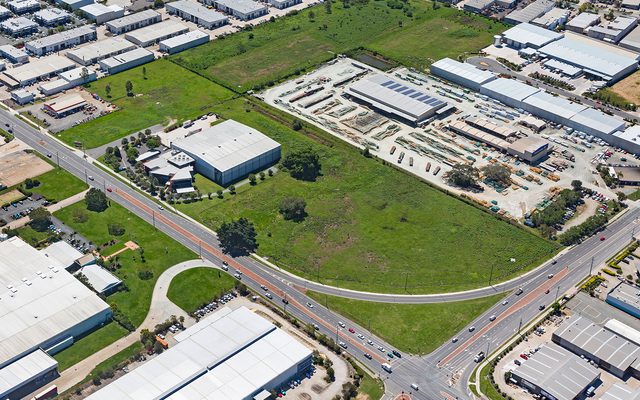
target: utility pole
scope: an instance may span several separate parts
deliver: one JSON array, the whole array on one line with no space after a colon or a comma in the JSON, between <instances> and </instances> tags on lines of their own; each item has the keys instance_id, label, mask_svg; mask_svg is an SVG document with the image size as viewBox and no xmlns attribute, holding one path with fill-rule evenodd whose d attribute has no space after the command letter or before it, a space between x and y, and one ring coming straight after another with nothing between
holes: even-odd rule
<instances>
[{"instance_id":1,"label":"utility pole","mask_svg":"<svg viewBox=\"0 0 640 400\"><path fill-rule=\"evenodd\" d=\"M88 178L86 168L84 171L85 179L85 183L88 184Z\"/></svg>"},{"instance_id":2,"label":"utility pole","mask_svg":"<svg viewBox=\"0 0 640 400\"><path fill-rule=\"evenodd\" d=\"M336 344L340 343L339 342L339 327L336 323Z\"/></svg>"},{"instance_id":3,"label":"utility pole","mask_svg":"<svg viewBox=\"0 0 640 400\"><path fill-rule=\"evenodd\" d=\"M519 323L518 330L518 334L520 334L522 323L522 318L521 316Z\"/></svg>"},{"instance_id":4,"label":"utility pole","mask_svg":"<svg viewBox=\"0 0 640 400\"><path fill-rule=\"evenodd\" d=\"M559 295L560 285L558 285L557 288L556 296L555 299L557 300Z\"/></svg>"},{"instance_id":5,"label":"utility pole","mask_svg":"<svg viewBox=\"0 0 640 400\"><path fill-rule=\"evenodd\" d=\"M199 256L201 260L202 258L202 241L200 241L198 242L199 246Z\"/></svg>"},{"instance_id":6,"label":"utility pole","mask_svg":"<svg viewBox=\"0 0 640 400\"><path fill-rule=\"evenodd\" d=\"M591 259L590 270L589 275L590 277L592 273L593 263L594 265L594 260L595 256L594 255Z\"/></svg>"},{"instance_id":7,"label":"utility pole","mask_svg":"<svg viewBox=\"0 0 640 400\"><path fill-rule=\"evenodd\" d=\"M407 289L408 277L409 273L407 271L405 274L405 279L404 290L406 293Z\"/></svg>"},{"instance_id":8,"label":"utility pole","mask_svg":"<svg viewBox=\"0 0 640 400\"><path fill-rule=\"evenodd\" d=\"M152 211L152 217L153 225L154 229L156 227L155 224L155 211Z\"/></svg>"},{"instance_id":9,"label":"utility pole","mask_svg":"<svg viewBox=\"0 0 640 400\"><path fill-rule=\"evenodd\" d=\"M56 152L56 156L57 164L58 168L60 168L59 156L59 152Z\"/></svg>"}]
</instances>

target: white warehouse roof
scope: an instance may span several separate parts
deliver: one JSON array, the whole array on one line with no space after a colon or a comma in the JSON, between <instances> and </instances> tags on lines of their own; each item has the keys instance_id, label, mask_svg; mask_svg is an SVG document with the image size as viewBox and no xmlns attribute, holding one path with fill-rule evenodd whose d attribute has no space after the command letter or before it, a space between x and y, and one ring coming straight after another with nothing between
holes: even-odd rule
<instances>
[{"instance_id":1,"label":"white warehouse roof","mask_svg":"<svg viewBox=\"0 0 640 400\"><path fill-rule=\"evenodd\" d=\"M92 317L109 309L108 305L55 261L27 244L17 236L0 243L0 318L0 366L16 358Z\"/></svg>"},{"instance_id":2,"label":"white warehouse roof","mask_svg":"<svg viewBox=\"0 0 640 400\"><path fill-rule=\"evenodd\" d=\"M202 130L202 131L178 140L172 143L172 147L179 149L191 155L195 155L199 158L219 171L224 172L255 158L269 151L279 148L280 144L269 137L250 127L233 120L228 120Z\"/></svg>"},{"instance_id":3,"label":"white warehouse roof","mask_svg":"<svg viewBox=\"0 0 640 400\"><path fill-rule=\"evenodd\" d=\"M80 252L68 243L63 240L59 241L51 244L45 248L41 250L44 255L58 262L63 268L67 268L73 265L75 261L83 256L83 253Z\"/></svg>"},{"instance_id":4,"label":"white warehouse roof","mask_svg":"<svg viewBox=\"0 0 640 400\"><path fill-rule=\"evenodd\" d=\"M604 328L621 336L636 344L636 345L640 345L640 331L637 330L630 326L625 324L618 320L615 319L611 319L605 323Z\"/></svg>"},{"instance_id":5,"label":"white warehouse roof","mask_svg":"<svg viewBox=\"0 0 640 400\"><path fill-rule=\"evenodd\" d=\"M608 389L605 393L603 393L599 400L640 400L640 389L632 389L629 385L622 383L616 383Z\"/></svg>"},{"instance_id":6,"label":"white warehouse roof","mask_svg":"<svg viewBox=\"0 0 640 400\"><path fill-rule=\"evenodd\" d=\"M42 48L55 45L61 43L66 43L66 42L88 34L95 34L97 28L93 25L85 25L75 28L71 29L43 37L26 43L26 45L36 48Z\"/></svg>"},{"instance_id":7,"label":"white warehouse roof","mask_svg":"<svg viewBox=\"0 0 640 400\"><path fill-rule=\"evenodd\" d=\"M538 48L557 40L561 39L564 35L551 30L527 23L521 23L509 29L503 33L504 38L518 43L525 44L532 47Z\"/></svg>"},{"instance_id":8,"label":"white warehouse roof","mask_svg":"<svg viewBox=\"0 0 640 400\"><path fill-rule=\"evenodd\" d=\"M145 46L146 44L168 36L174 35L188 31L188 27L174 20L168 19L161 22L131 31L125 34L125 38L134 42L137 41Z\"/></svg>"},{"instance_id":9,"label":"white warehouse roof","mask_svg":"<svg viewBox=\"0 0 640 400\"><path fill-rule=\"evenodd\" d=\"M174 337L180 343L89 396L88 400L150 400L159 398L177 400L202 400L211 399L242 400L261 390L264 386L297 366L301 362L311 357L311 350L304 346L271 323L244 307L231 311L226 307Z\"/></svg>"},{"instance_id":10,"label":"white warehouse roof","mask_svg":"<svg viewBox=\"0 0 640 400\"><path fill-rule=\"evenodd\" d=\"M151 9L147 9L142 11L124 16L124 17L107 22L107 26L117 29L154 18L157 18L161 14Z\"/></svg>"},{"instance_id":11,"label":"white warehouse roof","mask_svg":"<svg viewBox=\"0 0 640 400\"><path fill-rule=\"evenodd\" d=\"M526 98L540 91L540 90L532 86L526 84L515 79L499 78L495 80L484 84L481 89L481 93L485 94L485 91L487 91L519 101L522 101Z\"/></svg>"},{"instance_id":12,"label":"white warehouse roof","mask_svg":"<svg viewBox=\"0 0 640 400\"><path fill-rule=\"evenodd\" d=\"M584 30L590 26L595 25L600 19L600 15L593 13L584 12L579 14L568 22L566 25L568 27L573 27L580 30Z\"/></svg>"},{"instance_id":13,"label":"white warehouse roof","mask_svg":"<svg viewBox=\"0 0 640 400\"><path fill-rule=\"evenodd\" d=\"M607 134L611 134L617 131L624 130L625 124L624 120L606 114L598 110L591 108L586 108L586 109L575 115L570 120L576 123Z\"/></svg>"},{"instance_id":14,"label":"white warehouse roof","mask_svg":"<svg viewBox=\"0 0 640 400\"><path fill-rule=\"evenodd\" d=\"M77 48L68 52L67 56L74 58L77 60L87 60L85 61L104 58L116 53L122 52L128 50L134 49L137 46L121 37L111 37L100 41L94 42L85 46Z\"/></svg>"},{"instance_id":15,"label":"white warehouse roof","mask_svg":"<svg viewBox=\"0 0 640 400\"><path fill-rule=\"evenodd\" d=\"M121 284L123 282L109 271L96 264L90 264L81 268L78 272L82 273L87 279L90 285L99 293L103 293Z\"/></svg>"},{"instance_id":16,"label":"white warehouse roof","mask_svg":"<svg viewBox=\"0 0 640 400\"><path fill-rule=\"evenodd\" d=\"M531 105L540 109L548 111L563 118L569 119L578 113L586 109L587 107L578 103L572 102L562 97L552 95L542 91L540 91L524 99L524 103Z\"/></svg>"},{"instance_id":17,"label":"white warehouse roof","mask_svg":"<svg viewBox=\"0 0 640 400\"><path fill-rule=\"evenodd\" d=\"M58 367L58 362L42 350L37 350L0 370L0 398L5 399L7 395L15 390L24 384L24 382L28 382L37 377Z\"/></svg>"},{"instance_id":18,"label":"white warehouse roof","mask_svg":"<svg viewBox=\"0 0 640 400\"><path fill-rule=\"evenodd\" d=\"M439 68L453 74L461 77L476 84L481 85L496 78L490 71L484 71L470 64L461 62L448 58L444 58L433 63L431 67Z\"/></svg>"}]
</instances>

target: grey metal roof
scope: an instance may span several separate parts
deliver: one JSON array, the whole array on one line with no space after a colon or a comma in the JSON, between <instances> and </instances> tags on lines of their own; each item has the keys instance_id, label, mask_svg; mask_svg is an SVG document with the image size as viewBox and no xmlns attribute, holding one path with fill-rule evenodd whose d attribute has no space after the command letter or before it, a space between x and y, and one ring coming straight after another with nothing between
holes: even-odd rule
<instances>
[{"instance_id":1,"label":"grey metal roof","mask_svg":"<svg viewBox=\"0 0 640 400\"><path fill-rule=\"evenodd\" d=\"M96 29L95 25L86 25L64 31L37 39L26 43L26 46L30 47L39 48L43 48L66 42L85 35L93 33L96 34Z\"/></svg>"},{"instance_id":2,"label":"grey metal roof","mask_svg":"<svg viewBox=\"0 0 640 400\"><path fill-rule=\"evenodd\" d=\"M164 37L178 34L180 32L184 32L188 31L188 27L179 22L171 19L167 19L158 23L134 30L125 34L125 38L134 41L138 41L143 44L155 41Z\"/></svg>"},{"instance_id":3,"label":"grey metal roof","mask_svg":"<svg viewBox=\"0 0 640 400\"><path fill-rule=\"evenodd\" d=\"M590 26L595 25L600 19L600 15L593 13L584 12L579 14L568 22L566 25L568 27L574 27L583 30Z\"/></svg>"},{"instance_id":4,"label":"grey metal roof","mask_svg":"<svg viewBox=\"0 0 640 400\"><path fill-rule=\"evenodd\" d=\"M311 350L304 346L268 321L243 306L233 311L225 307L174 337L178 344L86 398L92 400L148 400L161 398L174 400L245 399L301 362L311 356Z\"/></svg>"},{"instance_id":5,"label":"grey metal roof","mask_svg":"<svg viewBox=\"0 0 640 400\"><path fill-rule=\"evenodd\" d=\"M37 18L41 19L47 22L70 17L69 13L61 9L51 7L47 8L37 11L32 15Z\"/></svg>"},{"instance_id":6,"label":"grey metal roof","mask_svg":"<svg viewBox=\"0 0 640 400\"><path fill-rule=\"evenodd\" d=\"M191 156L202 160L219 171L224 172L266 153L280 147L279 143L258 131L248 126L232 120L228 120L202 130L202 131L177 140L172 143L172 147L183 151Z\"/></svg>"},{"instance_id":7,"label":"grey metal roof","mask_svg":"<svg viewBox=\"0 0 640 400\"><path fill-rule=\"evenodd\" d=\"M45 373L54 369L58 366L58 362L42 350L37 350L12 363L5 367L0 369L0 398L5 399L7 395L24 384L24 382L29 381Z\"/></svg>"},{"instance_id":8,"label":"grey metal roof","mask_svg":"<svg viewBox=\"0 0 640 400\"><path fill-rule=\"evenodd\" d=\"M640 389L632 389L629 385L622 383L616 383L608 389L600 398L600 400L640 400Z\"/></svg>"},{"instance_id":9,"label":"grey metal roof","mask_svg":"<svg viewBox=\"0 0 640 400\"><path fill-rule=\"evenodd\" d=\"M527 23L521 23L509 29L503 33L503 37L509 40L535 47L541 47L556 40L561 39L564 35L551 30Z\"/></svg>"},{"instance_id":10,"label":"grey metal roof","mask_svg":"<svg viewBox=\"0 0 640 400\"><path fill-rule=\"evenodd\" d=\"M510 21L517 23L529 22L543 14L551 9L555 6L555 1L551 0L536 0L535 2L531 3L524 8L519 10L516 10L508 14L505 18L505 20Z\"/></svg>"},{"instance_id":11,"label":"grey metal roof","mask_svg":"<svg viewBox=\"0 0 640 400\"><path fill-rule=\"evenodd\" d=\"M591 108L586 108L586 109L577 114L570 119L573 122L588 127L604 134L611 134L617 131L625 130L625 121L615 116L608 115L598 110Z\"/></svg>"},{"instance_id":12,"label":"grey metal roof","mask_svg":"<svg viewBox=\"0 0 640 400\"><path fill-rule=\"evenodd\" d=\"M72 266L76 260L84 255L64 240L59 241L51 244L45 248L40 251L46 256L55 260L62 266L65 268Z\"/></svg>"},{"instance_id":13,"label":"grey metal roof","mask_svg":"<svg viewBox=\"0 0 640 400\"><path fill-rule=\"evenodd\" d=\"M151 9L147 9L140 12L127 15L121 18L110 21L105 24L113 29L117 29L140 22L150 19L159 17L161 15L159 13Z\"/></svg>"},{"instance_id":14,"label":"grey metal roof","mask_svg":"<svg viewBox=\"0 0 640 400\"><path fill-rule=\"evenodd\" d=\"M258 2L250 0L214 0L216 4L219 4L230 9L232 9L243 14L247 14L262 10L267 8L266 6Z\"/></svg>"},{"instance_id":15,"label":"grey metal roof","mask_svg":"<svg viewBox=\"0 0 640 400\"><path fill-rule=\"evenodd\" d=\"M608 299L610 297L637 309L640 310L640 290L633 286L627 284L621 281L615 288L611 290L607 296Z\"/></svg>"},{"instance_id":16,"label":"grey metal roof","mask_svg":"<svg viewBox=\"0 0 640 400\"><path fill-rule=\"evenodd\" d=\"M194 30L189 32L166 39L159 43L170 48L182 45L183 44L206 37L209 38L209 35L199 30Z\"/></svg>"},{"instance_id":17,"label":"grey metal roof","mask_svg":"<svg viewBox=\"0 0 640 400\"><path fill-rule=\"evenodd\" d=\"M539 50L542 54L579 66L590 73L596 75L601 76L606 79L610 79L631 66L638 64L637 60L630 56L628 57L608 49L606 45L594 41L589 43L571 38L566 37L550 43L546 45Z\"/></svg>"},{"instance_id":18,"label":"grey metal roof","mask_svg":"<svg viewBox=\"0 0 640 400\"><path fill-rule=\"evenodd\" d=\"M128 50L136 48L136 45L121 37L111 37L106 39L94 42L67 52L67 56L72 56L80 60L92 60L106 57Z\"/></svg>"},{"instance_id":19,"label":"grey metal roof","mask_svg":"<svg viewBox=\"0 0 640 400\"><path fill-rule=\"evenodd\" d=\"M205 7L199 3L196 3L192 1L184 0L179 0L171 3L167 3L166 7L168 11L173 8L182 12L198 18L205 22L214 23L222 21L228 20L228 17L223 14L219 12Z\"/></svg>"},{"instance_id":20,"label":"grey metal roof","mask_svg":"<svg viewBox=\"0 0 640 400\"><path fill-rule=\"evenodd\" d=\"M109 306L94 293L69 273L55 260L46 256L16 236L0 243L0 327L0 366L29 350L34 349L49 340L92 317L108 310Z\"/></svg>"},{"instance_id":21,"label":"grey metal roof","mask_svg":"<svg viewBox=\"0 0 640 400\"><path fill-rule=\"evenodd\" d=\"M438 68L450 73L461 77L465 79L481 85L496 78L495 75L489 71L484 71L470 64L460 62L449 58L445 58L435 62L431 65L431 69Z\"/></svg>"},{"instance_id":22,"label":"grey metal roof","mask_svg":"<svg viewBox=\"0 0 640 400\"><path fill-rule=\"evenodd\" d=\"M487 91L518 101L522 101L529 96L539 92L540 90L515 79L499 78L483 85L482 84L481 93L485 93Z\"/></svg>"},{"instance_id":23,"label":"grey metal roof","mask_svg":"<svg viewBox=\"0 0 640 400\"><path fill-rule=\"evenodd\" d=\"M134 48L134 49L118 55L108 58L104 60L100 61L100 65L103 65L109 68L112 68L124 64L146 57L153 54L153 53L143 48Z\"/></svg>"},{"instance_id":24,"label":"grey metal roof","mask_svg":"<svg viewBox=\"0 0 640 400\"><path fill-rule=\"evenodd\" d=\"M38 27L39 25L35 22L27 18L21 16L19 17L11 18L1 22L0 25L1 28L8 31L13 32L25 29Z\"/></svg>"},{"instance_id":25,"label":"grey metal roof","mask_svg":"<svg viewBox=\"0 0 640 400\"><path fill-rule=\"evenodd\" d=\"M562 118L568 119L587 108L586 106L572 102L562 97L552 95L542 91L540 91L528 97L522 102L554 114L559 116Z\"/></svg>"},{"instance_id":26,"label":"grey metal roof","mask_svg":"<svg viewBox=\"0 0 640 400\"><path fill-rule=\"evenodd\" d=\"M397 81L382 74L376 74L364 78L352 84L348 89L348 93L353 96L368 102L381 109L395 114L414 122L419 122L428 114L446 106L446 102L424 91L424 89L412 85L408 83Z\"/></svg>"},{"instance_id":27,"label":"grey metal roof","mask_svg":"<svg viewBox=\"0 0 640 400\"><path fill-rule=\"evenodd\" d=\"M618 44L620 46L637 52L640 51L640 27L636 27L623 38Z\"/></svg>"},{"instance_id":28,"label":"grey metal roof","mask_svg":"<svg viewBox=\"0 0 640 400\"><path fill-rule=\"evenodd\" d=\"M599 370L570 352L555 344L550 343L543 346L527 360L523 361L513 372L517 376L524 379L552 395L558 400L573 400L591 383L600 376Z\"/></svg>"},{"instance_id":29,"label":"grey metal roof","mask_svg":"<svg viewBox=\"0 0 640 400\"><path fill-rule=\"evenodd\" d=\"M96 264L90 264L81 268L78 272L83 274L87 279L90 285L99 293L103 293L108 290L117 286L121 283L121 280L107 270Z\"/></svg>"},{"instance_id":30,"label":"grey metal roof","mask_svg":"<svg viewBox=\"0 0 640 400\"><path fill-rule=\"evenodd\" d=\"M639 360L640 356L640 347L637 345L614 333L595 324L590 320L579 315L573 315L563 322L563 324L553 334L555 343L558 337L566 342L570 343L579 348L586 353L591 355L609 364L622 371L626 371L629 367Z\"/></svg>"}]
</instances>

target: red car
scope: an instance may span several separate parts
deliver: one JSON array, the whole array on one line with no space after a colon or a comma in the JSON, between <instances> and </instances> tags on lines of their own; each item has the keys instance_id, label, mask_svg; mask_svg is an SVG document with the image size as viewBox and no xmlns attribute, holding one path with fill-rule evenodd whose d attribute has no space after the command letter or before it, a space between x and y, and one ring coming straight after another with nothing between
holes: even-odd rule
<instances>
[{"instance_id":1,"label":"red car","mask_svg":"<svg viewBox=\"0 0 640 400\"><path fill-rule=\"evenodd\" d=\"M520 357L524 359L524 360L528 360L528 356L526 354L522 353L521 355L520 353Z\"/></svg>"},{"instance_id":2,"label":"red car","mask_svg":"<svg viewBox=\"0 0 640 400\"><path fill-rule=\"evenodd\" d=\"M545 292L545 294L549 294L550 290L548 288Z\"/></svg>"},{"instance_id":3,"label":"red car","mask_svg":"<svg viewBox=\"0 0 640 400\"><path fill-rule=\"evenodd\" d=\"M351 333L355 333L355 330L353 328L349 328L348 331Z\"/></svg>"},{"instance_id":4,"label":"red car","mask_svg":"<svg viewBox=\"0 0 640 400\"><path fill-rule=\"evenodd\" d=\"M112 192L112 188L108 187L110 188L107 188L108 193L109 192Z\"/></svg>"},{"instance_id":5,"label":"red car","mask_svg":"<svg viewBox=\"0 0 640 400\"><path fill-rule=\"evenodd\" d=\"M601 238L600 236L600 241L605 241L606 238L603 236Z\"/></svg>"}]
</instances>

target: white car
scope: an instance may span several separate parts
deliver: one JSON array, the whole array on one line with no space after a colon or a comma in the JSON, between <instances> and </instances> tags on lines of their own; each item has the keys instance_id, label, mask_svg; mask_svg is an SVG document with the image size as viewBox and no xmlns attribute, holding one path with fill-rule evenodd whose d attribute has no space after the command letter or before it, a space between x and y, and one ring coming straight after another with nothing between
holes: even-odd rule
<instances>
[{"instance_id":1,"label":"white car","mask_svg":"<svg viewBox=\"0 0 640 400\"><path fill-rule=\"evenodd\" d=\"M494 321L496 318L496 316L495 315L491 315L489 319L490 321Z\"/></svg>"},{"instance_id":2,"label":"white car","mask_svg":"<svg viewBox=\"0 0 640 400\"><path fill-rule=\"evenodd\" d=\"M268 292L264 295L269 299L273 299L273 295L272 297L271 293Z\"/></svg>"},{"instance_id":3,"label":"white car","mask_svg":"<svg viewBox=\"0 0 640 400\"><path fill-rule=\"evenodd\" d=\"M475 330L475 326L471 326L470 328L469 326L469 332L473 332Z\"/></svg>"},{"instance_id":4,"label":"white car","mask_svg":"<svg viewBox=\"0 0 640 400\"><path fill-rule=\"evenodd\" d=\"M314 308L313 304L312 304L309 302L306 303L306 304L308 308Z\"/></svg>"},{"instance_id":5,"label":"white car","mask_svg":"<svg viewBox=\"0 0 640 400\"><path fill-rule=\"evenodd\" d=\"M508 300L504 300L502 303L503 306L506 306L508 304Z\"/></svg>"},{"instance_id":6,"label":"white car","mask_svg":"<svg viewBox=\"0 0 640 400\"><path fill-rule=\"evenodd\" d=\"M456 343L458 340L457 336L456 338L455 336L452 340L452 343Z\"/></svg>"},{"instance_id":7,"label":"white car","mask_svg":"<svg viewBox=\"0 0 640 400\"><path fill-rule=\"evenodd\" d=\"M373 346L373 344L372 340L368 340L367 342L368 344Z\"/></svg>"}]
</instances>

